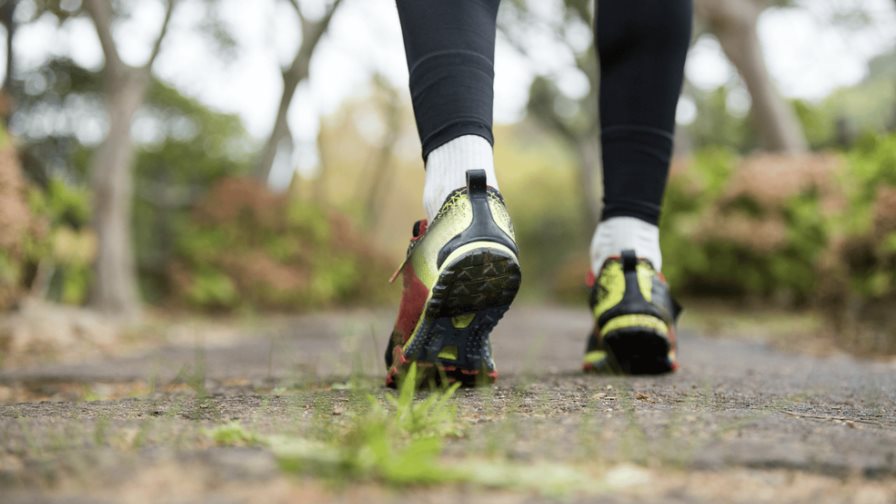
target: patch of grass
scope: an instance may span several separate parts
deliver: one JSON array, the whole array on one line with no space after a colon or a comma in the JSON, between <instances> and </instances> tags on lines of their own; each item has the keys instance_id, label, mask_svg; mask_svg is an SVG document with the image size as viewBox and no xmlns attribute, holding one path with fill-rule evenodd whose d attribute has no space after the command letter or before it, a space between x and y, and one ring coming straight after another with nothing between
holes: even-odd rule
<instances>
[{"instance_id":1,"label":"patch of grass","mask_svg":"<svg viewBox=\"0 0 896 504\"><path fill-rule=\"evenodd\" d=\"M185 365L178 373L175 380L183 383L193 390L197 398L204 398L209 395L206 386L206 371L207 371L205 354L203 349L197 349L196 352L193 366Z\"/></svg>"},{"instance_id":2,"label":"patch of grass","mask_svg":"<svg viewBox=\"0 0 896 504\"><path fill-rule=\"evenodd\" d=\"M318 428L312 430L319 439L294 436L261 436L248 431L238 424L231 423L211 430L207 434L217 443L223 445L264 445L271 449L286 472L311 474L340 482L359 480L372 480L392 484L429 484L456 481L459 476L442 466L438 457L443 453L443 437L460 434L456 408L451 400L458 386L441 391L433 391L423 400L415 401L416 367L412 367L397 396L388 395L384 404L371 395L367 395L367 406L349 414L347 422L337 423L323 415L317 416Z\"/></svg>"},{"instance_id":3,"label":"patch of grass","mask_svg":"<svg viewBox=\"0 0 896 504\"><path fill-rule=\"evenodd\" d=\"M97 418L94 425L93 441L98 446L103 446L108 444L109 432L109 417L102 415Z\"/></svg>"},{"instance_id":4,"label":"patch of grass","mask_svg":"<svg viewBox=\"0 0 896 504\"><path fill-rule=\"evenodd\" d=\"M390 408L384 408L381 403L375 400L371 401L372 410L370 415L384 419L388 419L390 423L394 423L399 433L415 437L431 436L436 437L461 434L457 419L457 408L452 400L460 384L455 384L443 391L431 391L423 401L415 401L415 397L417 378L416 364L412 364L411 371L402 383L398 396L390 395L385 397Z\"/></svg>"},{"instance_id":5,"label":"patch of grass","mask_svg":"<svg viewBox=\"0 0 896 504\"><path fill-rule=\"evenodd\" d=\"M221 426L206 430L205 434L213 440L217 444L223 446L259 446L265 443L264 438L246 429L238 422L231 422Z\"/></svg>"},{"instance_id":6,"label":"patch of grass","mask_svg":"<svg viewBox=\"0 0 896 504\"><path fill-rule=\"evenodd\" d=\"M391 394L380 400L370 393L366 394L364 403L356 402L336 420L323 414L314 418L320 425L309 430L311 436L279 435L264 436L250 431L236 423L230 423L205 432L219 446L264 446L276 456L282 469L289 473L315 476L340 484L368 481L395 486L448 484L470 484L483 487L531 490L549 495L573 492L595 492L605 488L600 479L572 465L545 463L523 465L500 458L489 460L474 458L445 458L444 443L447 438L464 435L454 398L458 386L431 391L421 398L416 397L417 369L412 365L397 394Z\"/></svg>"},{"instance_id":7,"label":"patch of grass","mask_svg":"<svg viewBox=\"0 0 896 504\"><path fill-rule=\"evenodd\" d=\"M328 443L300 438L276 437L271 439L271 447L285 471L297 473L309 473L342 482L360 480L375 480L390 484L427 484L451 482L457 479L453 472L443 470L438 460L443 448L442 439L430 436L407 439L397 439L390 427L385 422L375 421L365 425L360 421L349 431L341 444Z\"/></svg>"},{"instance_id":8,"label":"patch of grass","mask_svg":"<svg viewBox=\"0 0 896 504\"><path fill-rule=\"evenodd\" d=\"M84 390L82 394L81 400L85 402L92 402L99 401L103 399L93 388L87 385Z\"/></svg>"}]
</instances>

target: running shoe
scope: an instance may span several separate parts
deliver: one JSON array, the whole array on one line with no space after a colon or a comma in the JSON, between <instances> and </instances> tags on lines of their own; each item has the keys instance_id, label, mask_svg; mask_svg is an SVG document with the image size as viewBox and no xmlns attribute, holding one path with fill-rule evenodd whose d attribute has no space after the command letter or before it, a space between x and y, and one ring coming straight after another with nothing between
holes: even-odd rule
<instances>
[{"instance_id":1,"label":"running shoe","mask_svg":"<svg viewBox=\"0 0 896 504\"><path fill-rule=\"evenodd\" d=\"M620 256L608 259L593 282L590 298L590 306L595 319L594 329L588 340L583 368L587 372L625 374L661 374L677 370L675 323L682 309L670 295L668 286L662 273L657 272L648 260L638 258L633 250L624 250Z\"/></svg>"},{"instance_id":2,"label":"running shoe","mask_svg":"<svg viewBox=\"0 0 896 504\"><path fill-rule=\"evenodd\" d=\"M387 372L386 385L395 386L413 361L418 364L418 382L452 383L458 381L465 385L493 382L497 376L488 335L509 307L519 289L521 276L513 228L502 197L498 191L487 185L484 170L471 170L466 173L467 186L451 193L431 223L421 220L415 224L405 260L391 280L402 274L404 288L398 316L385 353Z\"/></svg>"}]
</instances>

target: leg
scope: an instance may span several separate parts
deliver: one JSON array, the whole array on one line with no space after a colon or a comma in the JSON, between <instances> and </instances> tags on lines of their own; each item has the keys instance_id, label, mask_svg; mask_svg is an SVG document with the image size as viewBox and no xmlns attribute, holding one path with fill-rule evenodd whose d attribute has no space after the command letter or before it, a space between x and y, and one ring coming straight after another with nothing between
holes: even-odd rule
<instances>
[{"instance_id":1,"label":"leg","mask_svg":"<svg viewBox=\"0 0 896 504\"><path fill-rule=\"evenodd\" d=\"M601 223L592 246L593 267L596 274L608 256L617 255L622 248L635 249L639 256L648 258L658 270L661 266L657 225L673 146L676 108L682 85L684 64L690 41L692 21L692 0L637 0L630 2L597 0L596 38L601 72L600 107L602 134L604 186L604 206Z\"/></svg>"},{"instance_id":2,"label":"leg","mask_svg":"<svg viewBox=\"0 0 896 504\"><path fill-rule=\"evenodd\" d=\"M494 172L492 148L493 139L492 128L494 65L496 22L499 0L398 0L397 5L401 23L410 77L409 84L427 172L423 203L431 221L449 193L465 184L465 172L471 169L485 169L490 187L497 187Z\"/></svg>"},{"instance_id":3,"label":"leg","mask_svg":"<svg viewBox=\"0 0 896 504\"><path fill-rule=\"evenodd\" d=\"M495 183L492 148L493 67L498 0L397 0L409 67L411 93L427 171L423 198L429 219L416 223L406 259L400 269L405 290L386 353L387 383L393 385L405 375L414 361L428 378L471 385L496 380L497 374L488 335L514 299L520 284L519 262L510 219Z\"/></svg>"},{"instance_id":4,"label":"leg","mask_svg":"<svg viewBox=\"0 0 896 504\"><path fill-rule=\"evenodd\" d=\"M597 0L596 36L601 70L600 104L604 169L604 206L602 220L592 242L592 269L597 277L590 301L596 325L589 338L584 364L585 371L612 371L639 374L666 373L677 368L675 322L680 309L671 297L664 279L659 273L662 262L657 225L672 152L676 106L681 89L685 57L689 46L692 17L692 0Z\"/></svg>"}]
</instances>

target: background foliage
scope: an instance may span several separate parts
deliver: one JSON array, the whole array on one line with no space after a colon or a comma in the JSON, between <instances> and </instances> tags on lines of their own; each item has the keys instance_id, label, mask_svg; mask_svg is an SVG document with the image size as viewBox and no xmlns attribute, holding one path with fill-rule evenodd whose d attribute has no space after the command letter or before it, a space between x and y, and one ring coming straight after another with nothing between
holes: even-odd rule
<instances>
[{"instance_id":1,"label":"background foliage","mask_svg":"<svg viewBox=\"0 0 896 504\"><path fill-rule=\"evenodd\" d=\"M308 310L331 305L393 303L398 293L384 283L404 253L411 223L421 216L419 147L406 91L375 75L371 86L322 119L315 149L317 169L296 171L288 188L272 188L259 176L259 152L294 148L288 122L267 141L249 136L239 116L215 110L174 85L152 76L130 132L135 141L131 233L142 302L166 310L236 311L257 310ZM684 96L696 108L696 119L679 127L678 148L662 218L665 273L680 296L822 309L840 327L873 335L855 343L870 348L895 348L896 321L886 308L896 299L896 53L891 47L870 62L865 79L817 101L789 101L810 153L768 153L754 114L734 106L746 90L739 78L707 91L686 82ZM11 137L4 134L0 151L0 309L11 309L26 294L78 306L89 302L98 260L97 195L90 172L102 141L110 88L102 69L80 65L66 56L52 54L42 65L19 68L9 65L0 112L6 110ZM514 1L502 11L502 39L525 54L530 43L518 34L537 34L554 40L570 60L570 73L544 73L532 81L525 117L496 128L496 159L522 251L525 297L583 303L588 245L599 197L594 50L576 37L589 27L588 2L562 2L563 14L551 19L527 1ZM32 13L2 20L8 31L48 17L59 25L91 19L80 2L32 2ZM200 2L208 15L199 30L225 59L240 46L216 14L216 1ZM292 67L283 67L284 78L306 80L312 47L301 44ZM299 7L302 27L325 30L329 17L311 18ZM586 91L575 95L562 81L573 74L585 77ZM718 29L709 17L698 21L699 36L712 38ZM864 26L868 18L839 16L830 23ZM113 20L128 19L133 13L113 1ZM798 2L779 2L770 8L800 9Z\"/></svg>"}]
</instances>

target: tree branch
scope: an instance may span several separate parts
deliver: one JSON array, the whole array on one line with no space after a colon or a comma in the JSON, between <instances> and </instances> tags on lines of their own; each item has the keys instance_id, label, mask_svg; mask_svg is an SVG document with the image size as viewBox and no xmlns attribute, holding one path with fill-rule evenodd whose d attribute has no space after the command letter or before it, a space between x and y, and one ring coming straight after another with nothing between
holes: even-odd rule
<instances>
[{"instance_id":1,"label":"tree branch","mask_svg":"<svg viewBox=\"0 0 896 504\"><path fill-rule=\"evenodd\" d=\"M331 5L322 18L310 24L312 30L307 39L303 36L303 47L307 45L313 50L329 26L335 12L343 0L335 0Z\"/></svg>"},{"instance_id":2,"label":"tree branch","mask_svg":"<svg viewBox=\"0 0 896 504\"><path fill-rule=\"evenodd\" d=\"M111 6L107 0L85 0L84 5L87 12L92 19L104 54L106 66L109 70L116 71L121 67L122 63L111 31L112 19Z\"/></svg>"},{"instance_id":3,"label":"tree branch","mask_svg":"<svg viewBox=\"0 0 896 504\"><path fill-rule=\"evenodd\" d=\"M300 4L298 0L288 0L290 4L302 22L305 18Z\"/></svg>"},{"instance_id":4,"label":"tree branch","mask_svg":"<svg viewBox=\"0 0 896 504\"><path fill-rule=\"evenodd\" d=\"M167 34L170 24L170 23L177 0L167 0L165 13L162 25L159 34L154 43L149 57L143 68L144 72L149 73L160 52L162 43Z\"/></svg>"},{"instance_id":5,"label":"tree branch","mask_svg":"<svg viewBox=\"0 0 896 504\"><path fill-rule=\"evenodd\" d=\"M289 66L281 69L284 86L279 107L272 130L262 150L256 169L256 177L263 181L268 180L278 146L285 135L290 135L287 114L290 105L294 97L297 85L308 77L311 58L318 43L327 29L336 10L343 0L335 0L324 15L316 21L310 21L299 13L302 24L302 39ZM299 0L289 0L294 8L300 8Z\"/></svg>"},{"instance_id":6,"label":"tree branch","mask_svg":"<svg viewBox=\"0 0 896 504\"><path fill-rule=\"evenodd\" d=\"M284 79L287 83L291 80L297 81L304 78L302 74L307 71L305 67L309 64L312 55L317 45L328 28L337 8L341 5L342 0L335 0L323 17L316 21L308 21L306 17L301 17L302 25L302 39L301 44L288 68L284 70Z\"/></svg>"},{"instance_id":7,"label":"tree branch","mask_svg":"<svg viewBox=\"0 0 896 504\"><path fill-rule=\"evenodd\" d=\"M727 27L747 29L755 25L755 20L764 8L760 5L766 3L749 0L728 0L723 2L718 0L695 0L694 7L696 15L706 20L713 29L723 29Z\"/></svg>"}]
</instances>

